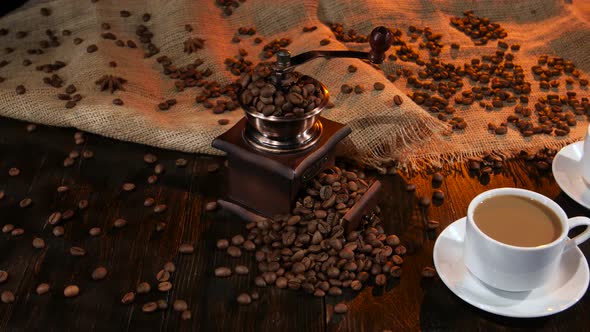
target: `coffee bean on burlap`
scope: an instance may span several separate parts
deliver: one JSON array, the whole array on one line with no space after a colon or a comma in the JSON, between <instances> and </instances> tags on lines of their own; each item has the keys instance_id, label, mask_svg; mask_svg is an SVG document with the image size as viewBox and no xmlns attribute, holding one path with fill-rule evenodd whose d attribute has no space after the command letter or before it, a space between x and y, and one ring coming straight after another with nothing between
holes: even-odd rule
<instances>
[{"instance_id":1,"label":"coffee bean on burlap","mask_svg":"<svg viewBox=\"0 0 590 332\"><path fill-rule=\"evenodd\" d=\"M383 83L379 82L376 82L373 84L374 90L380 91L385 89L385 85Z\"/></svg>"},{"instance_id":2,"label":"coffee bean on burlap","mask_svg":"<svg viewBox=\"0 0 590 332\"><path fill-rule=\"evenodd\" d=\"M395 95L393 99L394 103L398 106L402 105L403 101L401 97L399 95Z\"/></svg>"},{"instance_id":3,"label":"coffee bean on burlap","mask_svg":"<svg viewBox=\"0 0 590 332\"><path fill-rule=\"evenodd\" d=\"M87 47L87 53L93 53L97 51L98 50L98 46L94 45L96 44L92 44Z\"/></svg>"},{"instance_id":4,"label":"coffee bean on burlap","mask_svg":"<svg viewBox=\"0 0 590 332\"><path fill-rule=\"evenodd\" d=\"M69 298L78 296L80 291L79 287L76 285L69 285L65 287L63 293L65 297Z\"/></svg>"},{"instance_id":5,"label":"coffee bean on burlap","mask_svg":"<svg viewBox=\"0 0 590 332\"><path fill-rule=\"evenodd\" d=\"M179 246L179 252L182 254L191 254L194 252L194 248L192 244L188 243L184 243Z\"/></svg>"},{"instance_id":6,"label":"coffee bean on burlap","mask_svg":"<svg viewBox=\"0 0 590 332\"><path fill-rule=\"evenodd\" d=\"M15 89L15 90L18 95L22 95L26 93L27 90L26 89L24 85L18 85Z\"/></svg>"},{"instance_id":7,"label":"coffee bean on burlap","mask_svg":"<svg viewBox=\"0 0 590 332\"><path fill-rule=\"evenodd\" d=\"M123 100L119 98L114 98L112 102L114 105L121 106L124 104Z\"/></svg>"},{"instance_id":8,"label":"coffee bean on burlap","mask_svg":"<svg viewBox=\"0 0 590 332\"><path fill-rule=\"evenodd\" d=\"M36 293L39 295L43 295L49 292L50 288L50 285L47 283L40 283L36 288Z\"/></svg>"},{"instance_id":9,"label":"coffee bean on burlap","mask_svg":"<svg viewBox=\"0 0 590 332\"><path fill-rule=\"evenodd\" d=\"M158 204L153 208L154 213L162 213L166 211L167 209L167 205L165 204Z\"/></svg>"}]
</instances>

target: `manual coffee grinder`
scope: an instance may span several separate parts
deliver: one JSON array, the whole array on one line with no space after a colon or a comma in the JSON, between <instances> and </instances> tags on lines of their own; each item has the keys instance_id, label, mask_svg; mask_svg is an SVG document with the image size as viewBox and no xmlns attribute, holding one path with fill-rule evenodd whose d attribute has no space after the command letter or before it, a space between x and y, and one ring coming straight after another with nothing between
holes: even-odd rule
<instances>
[{"instance_id":1,"label":"manual coffee grinder","mask_svg":"<svg viewBox=\"0 0 590 332\"><path fill-rule=\"evenodd\" d=\"M245 117L212 142L212 146L227 153L228 163L228 195L218 201L222 207L250 221L262 217L271 217L278 214L289 214L294 206L297 193L306 182L322 171L334 166L336 145L351 133L351 129L343 124L321 117L321 113L329 101L329 92L323 84L308 76L301 77L312 81L323 90L323 98L319 105L303 116L289 118L273 116L266 116L241 105L245 112ZM336 50L332 51L313 50L292 57L290 51L284 50L277 52L276 61L273 65L275 88L282 88L278 83L296 67L311 60L321 57L332 58L354 58L365 59L374 64L381 64L392 42L392 35L388 28L380 26L372 31L369 40L371 49L369 52ZM375 205L380 184L377 180L343 218L348 223L344 226L348 230L357 228L363 215L371 211Z\"/></svg>"}]
</instances>

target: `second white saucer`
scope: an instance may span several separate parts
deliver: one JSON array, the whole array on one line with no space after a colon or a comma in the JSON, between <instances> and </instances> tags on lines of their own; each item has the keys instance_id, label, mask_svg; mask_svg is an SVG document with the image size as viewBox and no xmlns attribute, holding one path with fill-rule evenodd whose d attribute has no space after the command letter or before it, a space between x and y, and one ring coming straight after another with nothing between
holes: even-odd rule
<instances>
[{"instance_id":1,"label":"second white saucer","mask_svg":"<svg viewBox=\"0 0 590 332\"><path fill-rule=\"evenodd\" d=\"M559 151L554 158L552 165L553 176L559 186L568 196L581 205L590 210L590 187L586 184L582 178L581 167L581 163L583 152L583 140L566 146Z\"/></svg>"}]
</instances>

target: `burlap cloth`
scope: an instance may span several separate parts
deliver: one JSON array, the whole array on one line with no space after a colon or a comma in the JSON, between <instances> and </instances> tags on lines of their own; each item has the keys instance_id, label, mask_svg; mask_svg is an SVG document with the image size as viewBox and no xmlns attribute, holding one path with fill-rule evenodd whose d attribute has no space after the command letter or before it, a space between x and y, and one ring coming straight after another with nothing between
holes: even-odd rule
<instances>
[{"instance_id":1,"label":"burlap cloth","mask_svg":"<svg viewBox=\"0 0 590 332\"><path fill-rule=\"evenodd\" d=\"M460 16L466 8L501 24L509 32L505 42L522 44L521 50L516 52L514 62L522 65L533 88L530 106L541 93L530 69L540 54L563 57L573 61L587 79L590 68L590 30L588 1L527 0L511 1L370 1L366 0L322 1L248 0L235 10L232 16L225 18L214 0L127 0L123 1L57 0L53 1L35 1L0 19L0 28L8 28L11 33L0 38L1 48L12 47L15 52L0 55L0 60L10 61L0 72L5 81L0 84L0 115L43 124L72 127L110 137L175 150L213 154L221 153L211 147L211 141L230 127L217 124L220 118L230 119L230 126L243 117L240 110L217 115L194 102L200 88L193 88L177 93L173 81L165 76L155 57L145 59L135 31L143 13L151 13L152 17L146 25L154 34L153 43L178 66L192 62L198 57L205 61L204 67L213 69L211 78L225 84L236 79L225 69L224 59L238 54L238 48L244 48L250 53L246 58L258 63L263 45L275 38L288 37L294 40L288 48L295 54L313 49L368 49L368 44L342 43L336 40L327 23L339 22L366 35L378 24L401 29L407 41L408 25L429 26L436 33L442 33L445 46L440 59L461 65L473 57L492 53L497 49L494 41L483 47L474 45L470 39L449 24L450 16ZM521 150L560 146L583 137L587 124L583 117L567 137L560 138L544 135L524 138L512 127L504 137L497 137L486 130L488 122L500 123L513 113L513 106L489 113L477 105L458 108L468 124L467 130L446 137L440 134L448 127L404 95L411 91L403 78L391 84L384 76L400 68L418 69L414 63L387 60L379 71L357 59L318 59L299 68L302 72L317 78L327 86L336 107L325 112L324 116L349 125L354 130L340 152L374 165L396 158L411 166L457 161L490 149L508 157ZM50 63L56 60L66 61L67 66L58 72L67 84L74 83L84 98L74 109L66 109L56 95L64 91L43 84L42 78L49 75L35 70L36 65ZM128 80L124 91L102 92L94 82L104 74L118 75ZM28 55L26 49L37 48L47 29L55 29L62 46L46 49L44 55ZM117 47L114 42L100 37L102 22L108 22L119 39L136 41L140 48L134 49ZM206 39L205 47L194 54L183 53L183 42L191 36ZM242 38L240 43L231 43L239 27L256 27L256 36ZM339 93L343 83L364 85L366 91L361 95ZM157 104L169 98L176 98L179 102L168 111L157 111ZM392 98L397 94L405 96L402 107L393 107ZM387 85L384 91L372 91L373 82L382 82ZM27 87L27 94L17 95L14 88L21 83ZM40 15L40 7L49 7L53 12L48 18ZM85 48L94 42L100 49L89 55ZM318 29L311 33L302 33L302 27L317 25ZM30 32L26 38L18 40L15 36L18 30ZM462 45L458 52L448 52L453 41ZM124 100L125 106L113 106L112 100L118 97ZM347 73L349 63L359 67L358 73ZM331 44L320 48L320 39L331 38ZM130 10L132 17L121 18L120 10ZM33 65L26 67L21 63L24 58L32 59ZM60 36L63 29L72 30L72 36ZM85 39L81 45L73 45L74 37ZM185 32L184 24L192 24L194 32ZM252 40L257 36L264 39L263 43L256 45ZM580 91L577 84L578 97L587 95L587 90ZM557 93L566 94L563 81ZM116 61L119 67L109 68L109 61ZM423 59L428 59L426 52L420 51Z\"/></svg>"}]
</instances>

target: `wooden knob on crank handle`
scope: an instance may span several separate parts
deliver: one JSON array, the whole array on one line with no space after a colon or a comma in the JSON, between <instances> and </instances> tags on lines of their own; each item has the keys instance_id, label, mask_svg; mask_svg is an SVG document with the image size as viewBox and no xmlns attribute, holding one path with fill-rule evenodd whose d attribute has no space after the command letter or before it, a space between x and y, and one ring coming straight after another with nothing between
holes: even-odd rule
<instances>
[{"instance_id":1,"label":"wooden knob on crank handle","mask_svg":"<svg viewBox=\"0 0 590 332\"><path fill-rule=\"evenodd\" d=\"M370 35L369 40L370 47L371 47L369 59L372 63L378 64L382 63L385 58L385 52L389 49L391 45L393 40L393 36L390 30L384 26L380 26L373 29Z\"/></svg>"}]
</instances>

